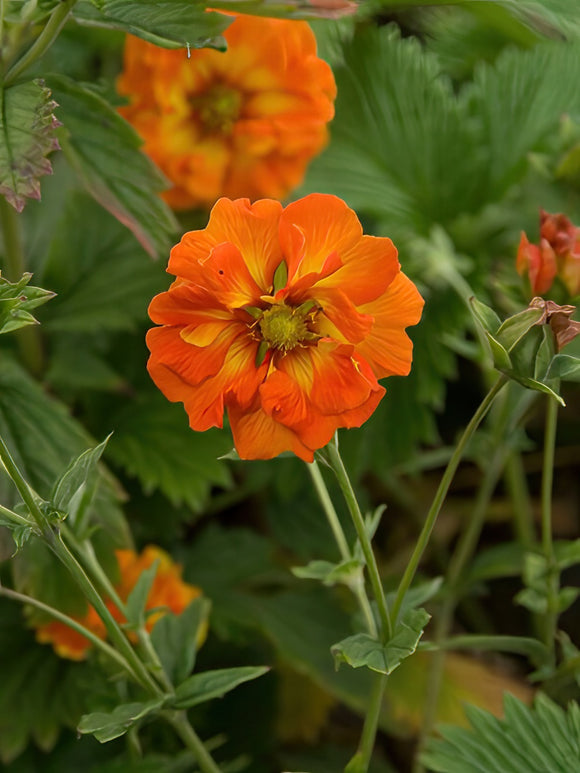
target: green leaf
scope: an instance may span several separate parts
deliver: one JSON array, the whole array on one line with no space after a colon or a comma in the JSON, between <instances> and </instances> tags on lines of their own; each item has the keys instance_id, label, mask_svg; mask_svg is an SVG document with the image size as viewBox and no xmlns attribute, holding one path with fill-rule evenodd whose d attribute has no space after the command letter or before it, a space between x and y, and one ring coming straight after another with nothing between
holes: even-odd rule
<instances>
[{"instance_id":1,"label":"green leaf","mask_svg":"<svg viewBox=\"0 0 580 773\"><path fill-rule=\"evenodd\" d=\"M307 566L301 567L293 567L292 572L295 576L304 579L311 579L320 580L324 585L331 586L340 583L350 586L360 579L363 564L357 560L353 559L335 564L327 561L317 560L311 561Z\"/></svg>"},{"instance_id":2,"label":"green leaf","mask_svg":"<svg viewBox=\"0 0 580 773\"><path fill-rule=\"evenodd\" d=\"M415 609L433 598L439 591L443 583L443 577L436 577L413 586L404 596L401 608L403 612L410 609ZM387 593L387 602L390 607L393 604L396 596L396 592Z\"/></svg>"},{"instance_id":3,"label":"green leaf","mask_svg":"<svg viewBox=\"0 0 580 773\"><path fill-rule=\"evenodd\" d=\"M146 309L152 295L162 290L167 284L163 267L150 259L125 228L84 193L76 193L68 199L49 249L42 277L58 292L58 298L43 311L43 325L48 331L73 333L74 338L65 340L81 349L98 347L99 342L90 339L83 345L87 333L98 334L104 331L131 331L147 319ZM81 221L84 227L77 227Z\"/></svg>"},{"instance_id":4,"label":"green leaf","mask_svg":"<svg viewBox=\"0 0 580 773\"><path fill-rule=\"evenodd\" d=\"M37 320L30 314L30 310L44 303L54 297L54 292L27 285L33 275L26 272L18 282L12 283L0 276L0 334L7 333L27 325L37 324Z\"/></svg>"},{"instance_id":5,"label":"green leaf","mask_svg":"<svg viewBox=\"0 0 580 773\"><path fill-rule=\"evenodd\" d=\"M476 320L481 326L485 332L495 336L502 323L499 317L493 309L480 301L476 297L472 296L469 300L470 308Z\"/></svg>"},{"instance_id":6,"label":"green leaf","mask_svg":"<svg viewBox=\"0 0 580 773\"><path fill-rule=\"evenodd\" d=\"M392 637L385 645L367 634L356 634L332 646L331 651L334 657L337 668L343 661L355 669L364 666L374 671L388 675L394 671L404 659L415 652L424 628L431 616L422 609L412 609L405 612L397 624Z\"/></svg>"},{"instance_id":7,"label":"green leaf","mask_svg":"<svg viewBox=\"0 0 580 773\"><path fill-rule=\"evenodd\" d=\"M149 159L139 149L142 141L132 128L105 99L94 91L62 75L51 75L47 80L59 105L58 114L64 125L61 142L66 157L91 195L123 224L129 228L147 251L154 256L165 254L178 227L174 217L157 193L167 186L164 178Z\"/></svg>"},{"instance_id":8,"label":"green leaf","mask_svg":"<svg viewBox=\"0 0 580 773\"><path fill-rule=\"evenodd\" d=\"M169 612L156 622L150 635L153 646L158 654L166 674L174 684L179 684L185 680L194 668L197 650L201 635L207 626L211 603L206 598L200 597L191 602L179 616Z\"/></svg>"},{"instance_id":9,"label":"green leaf","mask_svg":"<svg viewBox=\"0 0 580 773\"><path fill-rule=\"evenodd\" d=\"M75 19L81 23L120 30L140 37L156 45L168 48L198 48L209 46L225 50L225 41L218 37L233 20L222 14L206 11L204 4L183 0L92 0L92 4L88 2L79 2L73 12Z\"/></svg>"},{"instance_id":10,"label":"green leaf","mask_svg":"<svg viewBox=\"0 0 580 773\"><path fill-rule=\"evenodd\" d=\"M194 675L178 686L175 691L175 700L172 704L177 708L187 708L217 698L221 697L243 683L257 678L270 671L269 667L259 666L261 667L243 667L213 670Z\"/></svg>"},{"instance_id":11,"label":"green leaf","mask_svg":"<svg viewBox=\"0 0 580 773\"><path fill-rule=\"evenodd\" d=\"M580 563L580 539L565 541L556 541L554 544L554 552L557 566L561 571L574 565Z\"/></svg>"},{"instance_id":12,"label":"green leaf","mask_svg":"<svg viewBox=\"0 0 580 773\"><path fill-rule=\"evenodd\" d=\"M513 370L513 365L509 355L505 348L502 345L496 338L488 333L486 333L488 343L491 351L494 367L498 370L504 373L509 373Z\"/></svg>"},{"instance_id":13,"label":"green leaf","mask_svg":"<svg viewBox=\"0 0 580 773\"><path fill-rule=\"evenodd\" d=\"M93 734L102 744L123 735L145 717L154 713L163 706L164 698L158 698L148 701L123 704L115 708L111 713L97 712L89 714L83 716L78 726L78 732L82 734Z\"/></svg>"},{"instance_id":14,"label":"green leaf","mask_svg":"<svg viewBox=\"0 0 580 773\"><path fill-rule=\"evenodd\" d=\"M51 493L50 501L58 511L66 512L73 523L78 519L82 519L85 512L92 502L99 479L98 463L110 437L95 447L84 452L72 461L56 482Z\"/></svg>"},{"instance_id":15,"label":"green leaf","mask_svg":"<svg viewBox=\"0 0 580 773\"><path fill-rule=\"evenodd\" d=\"M531 329L535 326L542 316L544 312L540 309L527 309L504 320L494 336L509 353Z\"/></svg>"},{"instance_id":16,"label":"green leaf","mask_svg":"<svg viewBox=\"0 0 580 773\"><path fill-rule=\"evenodd\" d=\"M494 579L501 577L521 576L523 567L525 550L519 542L510 542L498 545L480 552L472 559L466 578L468 584Z\"/></svg>"},{"instance_id":17,"label":"green leaf","mask_svg":"<svg viewBox=\"0 0 580 773\"><path fill-rule=\"evenodd\" d=\"M59 124L53 114L56 103L51 97L51 93L42 80L35 80L14 85L0 90L0 192L18 212L22 211L28 198L40 199L40 176L52 173L52 168L47 156L50 152L59 148L55 131Z\"/></svg>"},{"instance_id":18,"label":"green leaf","mask_svg":"<svg viewBox=\"0 0 580 773\"><path fill-rule=\"evenodd\" d=\"M508 375L523 386L534 391L538 391L551 397L557 401L561 406L565 407L566 404L562 397L544 383L513 372Z\"/></svg>"},{"instance_id":19,"label":"green leaf","mask_svg":"<svg viewBox=\"0 0 580 773\"><path fill-rule=\"evenodd\" d=\"M139 576L127 599L126 605L127 621L130 627L135 630L145 626L146 618L146 605L159 565L159 558L150 567L142 571Z\"/></svg>"},{"instance_id":20,"label":"green leaf","mask_svg":"<svg viewBox=\"0 0 580 773\"><path fill-rule=\"evenodd\" d=\"M563 354L556 354L552 359L548 374L548 378L559 378L565 381L580 381L580 360L579 358Z\"/></svg>"},{"instance_id":21,"label":"green leaf","mask_svg":"<svg viewBox=\"0 0 580 773\"><path fill-rule=\"evenodd\" d=\"M229 432L214 429L203 433L193 432L188 425L187 417L181 406L169 403L161 394L155 393L149 396L144 395L133 401L115 417L116 430L106 454L109 458L126 469L128 473L138 477L147 493L160 488L174 505L184 502L196 512L204 506L212 486L228 487L232 482L226 464L217 460L232 444Z\"/></svg>"},{"instance_id":22,"label":"green leaf","mask_svg":"<svg viewBox=\"0 0 580 773\"><path fill-rule=\"evenodd\" d=\"M488 651L511 652L529 656L536 665L540 665L549 661L551 657L549 650L541 641L529 637L517 636L481 635L470 635L454 636L441 642L438 647L445 650L466 649L471 649Z\"/></svg>"},{"instance_id":23,"label":"green leaf","mask_svg":"<svg viewBox=\"0 0 580 773\"><path fill-rule=\"evenodd\" d=\"M488 773L495 770L504 773L568 773L576 768L580 753L580 726L578 722L578 704L570 703L566 712L541 693L536 696L532 710L507 692L504 698L505 718L500 720L482 709L472 706L466 707L466 714L471 725L469 729L443 725L438 728L441 737L430 739L421 760L429 769L438 773Z\"/></svg>"}]
</instances>

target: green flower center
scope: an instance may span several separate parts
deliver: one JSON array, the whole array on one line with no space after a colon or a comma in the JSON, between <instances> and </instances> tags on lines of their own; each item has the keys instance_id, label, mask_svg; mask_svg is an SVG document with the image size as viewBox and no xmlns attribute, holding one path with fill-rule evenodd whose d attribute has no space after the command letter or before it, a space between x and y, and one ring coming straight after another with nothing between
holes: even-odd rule
<instances>
[{"instance_id":1,"label":"green flower center","mask_svg":"<svg viewBox=\"0 0 580 773\"><path fill-rule=\"evenodd\" d=\"M192 106L196 112L205 131L211 133L230 134L240 114L242 103L242 96L240 92L224 84L217 84L203 94L195 97L191 101Z\"/></svg>"},{"instance_id":2,"label":"green flower center","mask_svg":"<svg viewBox=\"0 0 580 773\"><path fill-rule=\"evenodd\" d=\"M283 304L273 306L264 312L258 324L264 340L270 348L286 351L293 349L303 341L311 339L313 335L307 326L307 316L298 308L292 308Z\"/></svg>"}]
</instances>

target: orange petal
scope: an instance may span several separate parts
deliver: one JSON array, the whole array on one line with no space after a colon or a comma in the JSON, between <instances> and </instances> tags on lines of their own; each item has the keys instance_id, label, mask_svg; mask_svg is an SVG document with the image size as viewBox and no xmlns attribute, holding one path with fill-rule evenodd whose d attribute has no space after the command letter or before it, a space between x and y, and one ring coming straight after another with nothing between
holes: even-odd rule
<instances>
[{"instance_id":1,"label":"orange petal","mask_svg":"<svg viewBox=\"0 0 580 773\"><path fill-rule=\"evenodd\" d=\"M292 430L277 422L262 410L249 413L233 404L227 409L236 449L242 459L271 459L286 451L292 452L300 458L307 462L312 462L314 457L313 450L305 446Z\"/></svg>"},{"instance_id":2,"label":"orange petal","mask_svg":"<svg viewBox=\"0 0 580 773\"><path fill-rule=\"evenodd\" d=\"M168 290L157 295L151 301L148 311L150 317L154 323L172 326L202 324L218 320L231 320L232 316L230 311L223 308L222 303L205 289L177 279Z\"/></svg>"},{"instance_id":3,"label":"orange petal","mask_svg":"<svg viewBox=\"0 0 580 773\"><path fill-rule=\"evenodd\" d=\"M345 254L358 244L362 236L362 228L355 213L338 197L325 194L311 194L288 205L280 218L280 241L284 255L287 260L290 280L312 272L320 272L328 256L335 251L343 262ZM304 238L302 247L296 235L297 228Z\"/></svg>"},{"instance_id":4,"label":"orange petal","mask_svg":"<svg viewBox=\"0 0 580 773\"><path fill-rule=\"evenodd\" d=\"M341 289L356 306L373 300L383 293L393 280L400 269L397 250L390 239L364 235L356 245L341 255L343 265L329 276L318 281L312 291L314 296L321 289L334 288Z\"/></svg>"},{"instance_id":5,"label":"orange petal","mask_svg":"<svg viewBox=\"0 0 580 773\"><path fill-rule=\"evenodd\" d=\"M407 375L411 367L413 344L405 332L405 327L419 323L424 302L416 287L406 275L400 271L383 296L372 302L359 307L359 311L364 312L374 317L375 322L367 338L356 346L356 353L368 362L377 378L381 378L393 375Z\"/></svg>"}]
</instances>

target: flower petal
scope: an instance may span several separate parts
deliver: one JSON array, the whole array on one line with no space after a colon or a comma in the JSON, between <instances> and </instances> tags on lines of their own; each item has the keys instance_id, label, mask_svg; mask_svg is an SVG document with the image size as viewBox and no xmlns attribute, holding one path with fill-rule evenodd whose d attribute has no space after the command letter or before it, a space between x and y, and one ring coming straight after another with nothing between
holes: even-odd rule
<instances>
[{"instance_id":1,"label":"flower petal","mask_svg":"<svg viewBox=\"0 0 580 773\"><path fill-rule=\"evenodd\" d=\"M405 327L417 324L420 319L424 302L417 289L404 273L400 272L384 294L377 300L359 307L359 311L372 315L375 321L367 338L356 345L356 352L369 363L376 377L381 378L393 375L406 375L410 372L413 345L405 331Z\"/></svg>"},{"instance_id":2,"label":"flower petal","mask_svg":"<svg viewBox=\"0 0 580 773\"><path fill-rule=\"evenodd\" d=\"M228 415L236 449L242 459L271 459L286 451L290 451L306 462L312 462L314 457L314 451L304 445L298 437L292 430L277 422L261 409L250 413L233 404L228 407Z\"/></svg>"}]
</instances>

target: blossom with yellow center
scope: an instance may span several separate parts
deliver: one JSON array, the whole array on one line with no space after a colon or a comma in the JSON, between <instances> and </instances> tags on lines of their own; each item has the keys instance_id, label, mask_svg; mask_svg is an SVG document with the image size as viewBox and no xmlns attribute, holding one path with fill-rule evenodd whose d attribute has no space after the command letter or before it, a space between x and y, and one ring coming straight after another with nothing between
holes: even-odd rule
<instances>
[{"instance_id":1,"label":"blossom with yellow center","mask_svg":"<svg viewBox=\"0 0 580 773\"><path fill-rule=\"evenodd\" d=\"M202 431L222 424L226 408L239 456L250 459L271 458L288 450L311 462L315 450L325 446L339 427L359 427L374 411L386 390L376 379L409 373L413 346L404 329L419 322L423 301L413 283L401 272L392 240L363 235L357 216L340 198L315 193L285 207L273 200L221 199L214 206L206 229L187 233L171 253L168 270L177 277L168 291L154 297L148 313L159 326L148 332L147 341L151 354L147 367L155 383L170 400L184 403L192 429Z\"/></svg>"},{"instance_id":2,"label":"blossom with yellow center","mask_svg":"<svg viewBox=\"0 0 580 773\"><path fill-rule=\"evenodd\" d=\"M123 72L118 80L118 91L130 98L130 105L120 108L121 114L132 124L144 140L144 149L174 185L163 196L171 206L178 209L212 205L219 196L284 197L301 182L308 162L327 143L327 123L333 118L336 89L330 66L316 55L316 39L306 22L243 16L238 16L223 34L229 47L225 53L208 49L190 51L162 49L130 35L126 42Z\"/></svg>"}]
</instances>

